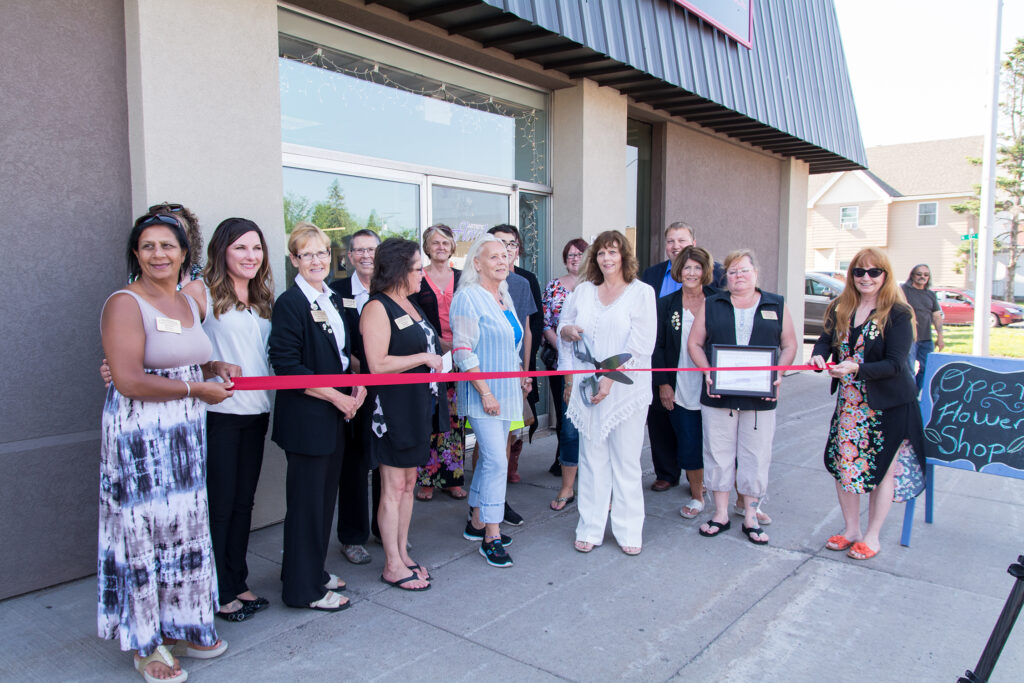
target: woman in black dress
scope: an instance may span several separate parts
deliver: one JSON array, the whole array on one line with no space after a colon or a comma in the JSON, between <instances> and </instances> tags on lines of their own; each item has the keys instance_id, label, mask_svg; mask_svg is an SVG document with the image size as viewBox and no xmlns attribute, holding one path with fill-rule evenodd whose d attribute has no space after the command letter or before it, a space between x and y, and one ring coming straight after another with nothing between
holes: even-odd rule
<instances>
[{"instance_id":1,"label":"woman in black dress","mask_svg":"<svg viewBox=\"0 0 1024 683\"><path fill-rule=\"evenodd\" d=\"M370 398L373 406L371 446L371 456L381 473L382 490L378 518L386 559L381 581L405 590L422 591L430 588L428 572L408 556L407 542L418 468L429 459L430 436L436 424L446 426L448 422L445 388L431 382L374 387ZM370 287L371 295L361 314L360 324L366 359L371 373L426 373L441 371L440 338L419 307L410 297L420 292L423 269L418 244L399 238L388 238L378 247ZM440 405L441 420L435 418Z\"/></svg>"},{"instance_id":2,"label":"woman in black dress","mask_svg":"<svg viewBox=\"0 0 1024 683\"><path fill-rule=\"evenodd\" d=\"M826 547L836 551L848 550L848 556L861 561L874 557L880 549L879 533L894 500L905 501L919 494L924 488L923 430L917 399L917 389L906 360L914 335L914 316L894 278L888 257L880 249L866 248L857 253L850 264L844 292L827 309L824 331L813 348L811 363L822 370L830 356L837 364L827 370L833 378L831 392L839 391L824 457L826 467L836 480L836 488L845 523L844 531L829 538ZM870 493L868 528L862 536L860 522L860 495Z\"/></svg>"}]
</instances>

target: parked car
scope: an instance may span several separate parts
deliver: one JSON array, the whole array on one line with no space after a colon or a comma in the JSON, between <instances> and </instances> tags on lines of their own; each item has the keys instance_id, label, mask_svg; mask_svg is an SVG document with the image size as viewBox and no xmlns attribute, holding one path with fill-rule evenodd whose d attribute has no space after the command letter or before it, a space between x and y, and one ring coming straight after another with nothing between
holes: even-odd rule
<instances>
[{"instance_id":1,"label":"parked car","mask_svg":"<svg viewBox=\"0 0 1024 683\"><path fill-rule=\"evenodd\" d=\"M812 271L813 273L825 275L833 278L841 282L845 283L846 277L846 271L838 271L816 270L817 271Z\"/></svg>"},{"instance_id":2,"label":"parked car","mask_svg":"<svg viewBox=\"0 0 1024 683\"><path fill-rule=\"evenodd\" d=\"M973 291L949 287L933 287L942 310L945 324L972 324L974 320L974 298ZM993 300L990 307L989 322L992 328L1014 323L1024 321L1024 307L1006 302Z\"/></svg>"},{"instance_id":3,"label":"parked car","mask_svg":"<svg viewBox=\"0 0 1024 683\"><path fill-rule=\"evenodd\" d=\"M804 336L817 336L823 332L824 319L826 310L831 301L840 295L845 287L845 283L840 280L818 272L806 272L805 277L804 316Z\"/></svg>"}]
</instances>

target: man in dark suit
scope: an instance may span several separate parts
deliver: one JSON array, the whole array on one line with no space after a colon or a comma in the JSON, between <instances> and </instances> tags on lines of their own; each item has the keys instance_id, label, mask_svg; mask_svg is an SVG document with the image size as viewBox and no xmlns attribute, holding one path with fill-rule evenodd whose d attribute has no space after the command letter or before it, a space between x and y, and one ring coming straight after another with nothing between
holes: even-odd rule
<instances>
[{"instance_id":1,"label":"man in dark suit","mask_svg":"<svg viewBox=\"0 0 1024 683\"><path fill-rule=\"evenodd\" d=\"M350 423L351 435L340 475L337 520L337 537L341 545L341 551L348 561L355 564L369 564L371 558L365 547L371 531L370 504L366 482L370 468L368 435L373 406L367 403L361 407L356 416ZM352 331L352 354L361 367L361 371L365 371L365 360L359 328L359 315L369 296L369 287L374 265L375 251L380 242L379 236L373 230L363 229L349 237L347 258L351 268L349 277L337 279L330 283L330 288L338 295L348 329ZM379 474L374 470L374 480L372 506L372 527L376 528L376 513L380 492Z\"/></svg>"}]
</instances>

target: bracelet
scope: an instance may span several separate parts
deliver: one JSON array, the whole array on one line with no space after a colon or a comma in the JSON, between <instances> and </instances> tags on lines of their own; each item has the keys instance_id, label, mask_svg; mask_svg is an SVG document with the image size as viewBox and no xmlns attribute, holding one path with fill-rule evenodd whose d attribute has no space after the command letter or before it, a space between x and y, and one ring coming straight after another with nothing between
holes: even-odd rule
<instances>
[{"instance_id":1,"label":"bracelet","mask_svg":"<svg viewBox=\"0 0 1024 683\"><path fill-rule=\"evenodd\" d=\"M489 396L492 396L492 393L488 391L489 392L483 393L481 393L480 396L481 398Z\"/></svg>"},{"instance_id":2,"label":"bracelet","mask_svg":"<svg viewBox=\"0 0 1024 683\"><path fill-rule=\"evenodd\" d=\"M184 380L184 383L186 387L186 395L182 398L186 398L190 397L190 386L188 382Z\"/></svg>"}]
</instances>

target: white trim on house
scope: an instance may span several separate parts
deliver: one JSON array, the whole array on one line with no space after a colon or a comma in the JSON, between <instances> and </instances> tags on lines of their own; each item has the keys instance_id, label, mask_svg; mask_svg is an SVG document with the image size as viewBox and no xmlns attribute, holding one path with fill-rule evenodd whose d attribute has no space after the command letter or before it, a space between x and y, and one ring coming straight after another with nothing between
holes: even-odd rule
<instances>
[{"instance_id":1,"label":"white trim on house","mask_svg":"<svg viewBox=\"0 0 1024 683\"><path fill-rule=\"evenodd\" d=\"M884 190L869 176L863 171L859 170L857 171L846 171L838 173L830 180L808 201L807 208L812 209L823 196L846 174L852 174L856 177L883 201L886 205L896 199Z\"/></svg>"},{"instance_id":2,"label":"white trim on house","mask_svg":"<svg viewBox=\"0 0 1024 683\"><path fill-rule=\"evenodd\" d=\"M909 201L929 201L941 199L964 197L971 197L975 195L970 192L958 192L956 193L948 193L921 195L902 196L898 197L891 197L892 201L902 202Z\"/></svg>"}]
</instances>

